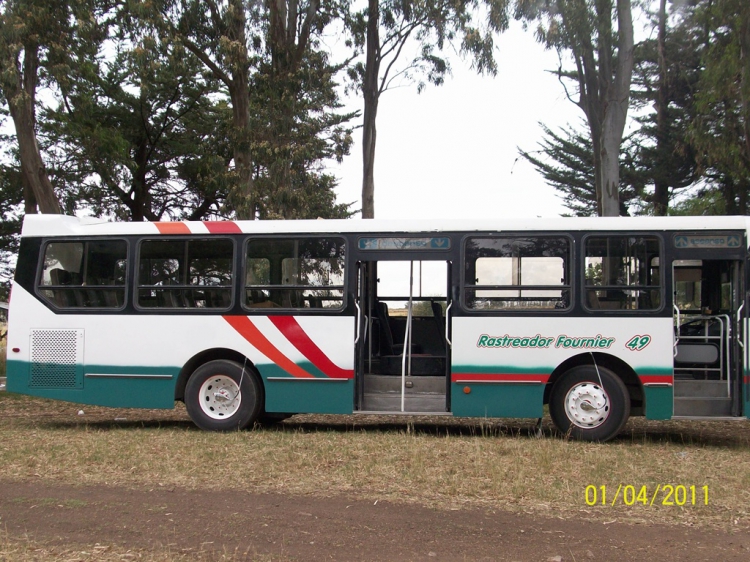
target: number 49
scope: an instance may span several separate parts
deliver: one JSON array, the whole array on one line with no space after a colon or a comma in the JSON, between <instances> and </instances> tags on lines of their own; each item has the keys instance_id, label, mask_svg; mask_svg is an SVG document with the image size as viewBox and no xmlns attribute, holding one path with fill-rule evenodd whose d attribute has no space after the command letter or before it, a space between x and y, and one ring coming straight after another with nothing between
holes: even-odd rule
<instances>
[{"instance_id":1,"label":"number 49","mask_svg":"<svg viewBox=\"0 0 750 562\"><path fill-rule=\"evenodd\" d=\"M636 335L628 341L625 346L632 351L640 351L644 349L651 341L651 335Z\"/></svg>"}]
</instances>

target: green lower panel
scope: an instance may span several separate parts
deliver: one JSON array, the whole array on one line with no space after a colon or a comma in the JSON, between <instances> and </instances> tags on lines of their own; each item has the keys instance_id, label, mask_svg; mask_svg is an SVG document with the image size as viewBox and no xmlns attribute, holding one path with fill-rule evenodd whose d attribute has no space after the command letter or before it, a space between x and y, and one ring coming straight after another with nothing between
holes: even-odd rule
<instances>
[{"instance_id":1,"label":"green lower panel","mask_svg":"<svg viewBox=\"0 0 750 562\"><path fill-rule=\"evenodd\" d=\"M290 377L281 380L274 378L270 380L264 378L265 392L265 408L267 412L304 413L344 414L351 414L353 409L354 383L353 379L341 380L333 380L325 378L307 379L297 379Z\"/></svg>"},{"instance_id":2,"label":"green lower panel","mask_svg":"<svg viewBox=\"0 0 750 562\"><path fill-rule=\"evenodd\" d=\"M41 380L32 380L30 365L24 362L8 361L7 390L11 392L76 403L114 407L137 408L174 408L175 382L180 369L171 367L77 366L76 372L81 371L81 385L77 374L75 384L66 382L64 377L57 379L54 375L54 365L45 366L46 372L51 373ZM56 380L62 381L59 385Z\"/></svg>"},{"instance_id":3,"label":"green lower panel","mask_svg":"<svg viewBox=\"0 0 750 562\"><path fill-rule=\"evenodd\" d=\"M452 411L455 416L464 417L495 417L536 418L543 417L543 402L544 384L492 384L470 383L454 383L452 387L451 400ZM471 392L464 392L467 387Z\"/></svg>"},{"instance_id":4,"label":"green lower panel","mask_svg":"<svg viewBox=\"0 0 750 562\"><path fill-rule=\"evenodd\" d=\"M660 420L672 419L673 411L673 387L652 387L644 386L645 410L644 414L647 419Z\"/></svg>"}]
</instances>

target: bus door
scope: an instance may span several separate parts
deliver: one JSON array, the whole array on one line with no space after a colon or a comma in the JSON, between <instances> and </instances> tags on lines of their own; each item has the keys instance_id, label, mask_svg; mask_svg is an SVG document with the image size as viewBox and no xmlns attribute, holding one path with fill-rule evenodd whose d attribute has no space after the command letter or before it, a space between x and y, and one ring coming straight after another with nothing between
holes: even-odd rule
<instances>
[{"instance_id":1,"label":"bus door","mask_svg":"<svg viewBox=\"0 0 750 562\"><path fill-rule=\"evenodd\" d=\"M743 260L734 259L717 259L723 252L719 249L711 252L714 257L707 257L705 252L696 252L696 256L703 259L679 259L673 261L673 280L675 337L674 346L674 417L734 417L742 415L743 379L747 352L745 344L747 309L744 285Z\"/></svg>"},{"instance_id":2,"label":"bus door","mask_svg":"<svg viewBox=\"0 0 750 562\"><path fill-rule=\"evenodd\" d=\"M443 260L393 259L360 262L357 302L360 308L359 339L356 346L357 364L357 395L354 408L362 412L403 413L445 413L448 408L448 374L450 349L447 337L450 327L450 289L451 262Z\"/></svg>"}]
</instances>

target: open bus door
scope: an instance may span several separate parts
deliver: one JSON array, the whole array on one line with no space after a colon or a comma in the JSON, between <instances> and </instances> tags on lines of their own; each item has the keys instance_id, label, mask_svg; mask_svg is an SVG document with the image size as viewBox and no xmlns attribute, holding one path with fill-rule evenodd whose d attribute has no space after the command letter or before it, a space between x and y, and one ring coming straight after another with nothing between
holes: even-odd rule
<instances>
[{"instance_id":1,"label":"open bus door","mask_svg":"<svg viewBox=\"0 0 750 562\"><path fill-rule=\"evenodd\" d=\"M694 253L702 259L682 259L673 261L675 336L674 369L674 416L696 418L735 418L747 413L746 367L747 363L746 327L747 319L746 294L744 276L744 259L721 259L722 250L712 250L710 256L704 251Z\"/></svg>"},{"instance_id":2,"label":"open bus door","mask_svg":"<svg viewBox=\"0 0 750 562\"><path fill-rule=\"evenodd\" d=\"M360 262L357 303L359 337L355 346L357 373L356 411L368 413L415 413L446 414L449 406L448 390L450 310L449 306L451 266L451 260L429 258L400 251L396 258ZM392 254L381 257L393 258Z\"/></svg>"}]
</instances>

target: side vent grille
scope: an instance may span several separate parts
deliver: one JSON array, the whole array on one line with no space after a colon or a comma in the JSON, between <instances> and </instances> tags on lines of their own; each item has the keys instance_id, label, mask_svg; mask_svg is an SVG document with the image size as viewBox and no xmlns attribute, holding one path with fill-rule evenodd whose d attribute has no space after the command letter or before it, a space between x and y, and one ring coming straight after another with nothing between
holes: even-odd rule
<instances>
[{"instance_id":1,"label":"side vent grille","mask_svg":"<svg viewBox=\"0 0 750 562\"><path fill-rule=\"evenodd\" d=\"M64 330L46 329L31 330L31 368L29 386L34 387L59 388L80 388L82 384L83 330L68 329Z\"/></svg>"}]
</instances>

